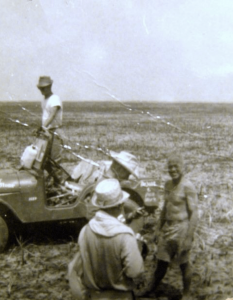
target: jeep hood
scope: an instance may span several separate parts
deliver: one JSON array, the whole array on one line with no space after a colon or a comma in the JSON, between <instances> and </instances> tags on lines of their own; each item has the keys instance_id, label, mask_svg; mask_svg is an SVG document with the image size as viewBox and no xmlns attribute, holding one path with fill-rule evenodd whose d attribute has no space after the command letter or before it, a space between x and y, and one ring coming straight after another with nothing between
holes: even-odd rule
<instances>
[{"instance_id":1,"label":"jeep hood","mask_svg":"<svg viewBox=\"0 0 233 300\"><path fill-rule=\"evenodd\" d=\"M31 188L36 186L37 181L34 176L29 173L29 172L25 170L19 171L15 169L3 169L5 170L0 170L0 193L7 193L18 192L26 189Z\"/></svg>"}]
</instances>

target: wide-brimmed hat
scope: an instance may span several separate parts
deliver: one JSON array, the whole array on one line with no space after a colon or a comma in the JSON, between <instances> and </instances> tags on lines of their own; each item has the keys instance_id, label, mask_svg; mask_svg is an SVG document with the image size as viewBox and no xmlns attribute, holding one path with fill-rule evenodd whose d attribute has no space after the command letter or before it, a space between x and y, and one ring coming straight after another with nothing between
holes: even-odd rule
<instances>
[{"instance_id":1,"label":"wide-brimmed hat","mask_svg":"<svg viewBox=\"0 0 233 300\"><path fill-rule=\"evenodd\" d=\"M53 80L48 76L41 76L39 79L39 81L37 85L38 88L40 88L48 86L52 84L53 82Z\"/></svg>"},{"instance_id":2,"label":"wide-brimmed hat","mask_svg":"<svg viewBox=\"0 0 233 300\"><path fill-rule=\"evenodd\" d=\"M102 209L107 208L115 207L125 202L126 200L129 196L129 194L123 191L122 190L119 181L116 179L106 179L98 183L96 187L91 201L93 205L97 207Z\"/></svg>"},{"instance_id":3,"label":"wide-brimmed hat","mask_svg":"<svg viewBox=\"0 0 233 300\"><path fill-rule=\"evenodd\" d=\"M124 151L122 151L119 153L112 151L110 151L110 155L112 158L114 160L126 169L137 178L139 178L138 177L135 171L138 167L138 164L136 156L128 152Z\"/></svg>"}]
</instances>

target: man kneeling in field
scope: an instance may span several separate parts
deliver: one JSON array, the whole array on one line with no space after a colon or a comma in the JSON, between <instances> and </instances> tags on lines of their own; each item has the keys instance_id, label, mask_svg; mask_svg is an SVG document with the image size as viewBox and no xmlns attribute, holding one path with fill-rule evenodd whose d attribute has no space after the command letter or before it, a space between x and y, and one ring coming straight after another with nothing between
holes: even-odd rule
<instances>
[{"instance_id":1,"label":"man kneeling in field","mask_svg":"<svg viewBox=\"0 0 233 300\"><path fill-rule=\"evenodd\" d=\"M198 218L197 203L197 193L192 183L183 176L183 159L179 154L175 153L168 158L168 170L171 180L167 181L165 185L164 204L160 218L160 225L159 227L160 231L158 239L157 268L154 277L153 289L157 289L156 288L165 275L170 262L174 258L176 258L180 266L182 274L184 291L183 289L183 299L189 299L189 292L191 281L191 270L189 262L189 254L191 247L195 228L196 228Z\"/></svg>"},{"instance_id":2,"label":"man kneeling in field","mask_svg":"<svg viewBox=\"0 0 233 300\"><path fill-rule=\"evenodd\" d=\"M105 162L99 163L99 168L85 161L81 161L75 168L71 176L76 181L84 185L91 184L99 181L103 179L112 178L116 178L120 181L124 180L128 180L130 178L138 179L138 163L136 157L132 154L128 152L124 151L118 152L110 151L110 156L112 160L110 165Z\"/></svg>"},{"instance_id":3,"label":"man kneeling in field","mask_svg":"<svg viewBox=\"0 0 233 300\"><path fill-rule=\"evenodd\" d=\"M110 150L110 156L112 160L110 165L104 162L100 162L99 167L97 167L85 161L80 162L74 170L71 176L74 180L80 184L83 188L91 184L96 183L104 179L111 178L116 178L120 182L124 180L138 180L138 169L139 167L136 156L126 151L122 151L119 153ZM139 207L135 202L129 199L125 203L124 207L126 218L132 218L136 214ZM90 207L90 215L94 214L97 208L91 209Z\"/></svg>"}]
</instances>

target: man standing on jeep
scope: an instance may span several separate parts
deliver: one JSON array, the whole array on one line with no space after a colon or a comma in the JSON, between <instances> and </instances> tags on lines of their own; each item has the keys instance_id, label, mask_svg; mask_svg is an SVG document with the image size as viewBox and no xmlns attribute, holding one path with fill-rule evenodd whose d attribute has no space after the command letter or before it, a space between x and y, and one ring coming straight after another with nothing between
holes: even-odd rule
<instances>
[{"instance_id":1,"label":"man standing on jeep","mask_svg":"<svg viewBox=\"0 0 233 300\"><path fill-rule=\"evenodd\" d=\"M39 78L39 82L37 86L41 93L44 97L44 99L42 102L42 125L45 129L54 130L59 129L62 125L62 115L63 111L62 102L59 96L53 94L52 89L53 80L51 80L51 78L47 76L43 76Z\"/></svg>"},{"instance_id":2,"label":"man standing on jeep","mask_svg":"<svg viewBox=\"0 0 233 300\"><path fill-rule=\"evenodd\" d=\"M47 76L40 76L37 86L41 93L44 97L41 104L42 108L42 128L46 131L48 130L52 135L52 146L50 152L50 157L53 161L57 162L61 161L62 144L62 140L59 135L59 130L62 126L62 119L63 109L62 102L59 96L53 94L52 89L53 80ZM52 168L50 162L46 166L46 170L50 173L52 172ZM55 181L59 181L55 173L54 177Z\"/></svg>"}]
</instances>

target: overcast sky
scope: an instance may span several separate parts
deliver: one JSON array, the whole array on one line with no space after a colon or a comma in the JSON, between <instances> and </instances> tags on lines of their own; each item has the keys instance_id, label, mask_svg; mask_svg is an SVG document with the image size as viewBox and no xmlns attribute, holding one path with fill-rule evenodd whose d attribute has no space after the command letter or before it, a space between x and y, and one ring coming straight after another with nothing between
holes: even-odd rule
<instances>
[{"instance_id":1,"label":"overcast sky","mask_svg":"<svg viewBox=\"0 0 233 300\"><path fill-rule=\"evenodd\" d=\"M116 98L120 100L189 101L233 102L233 0L65 0L0 0L1 5L0 16L0 75L1 81L0 100L41 100L42 96L36 87L39 75L50 75L54 81L53 91L64 100L108 100Z\"/></svg>"}]
</instances>

